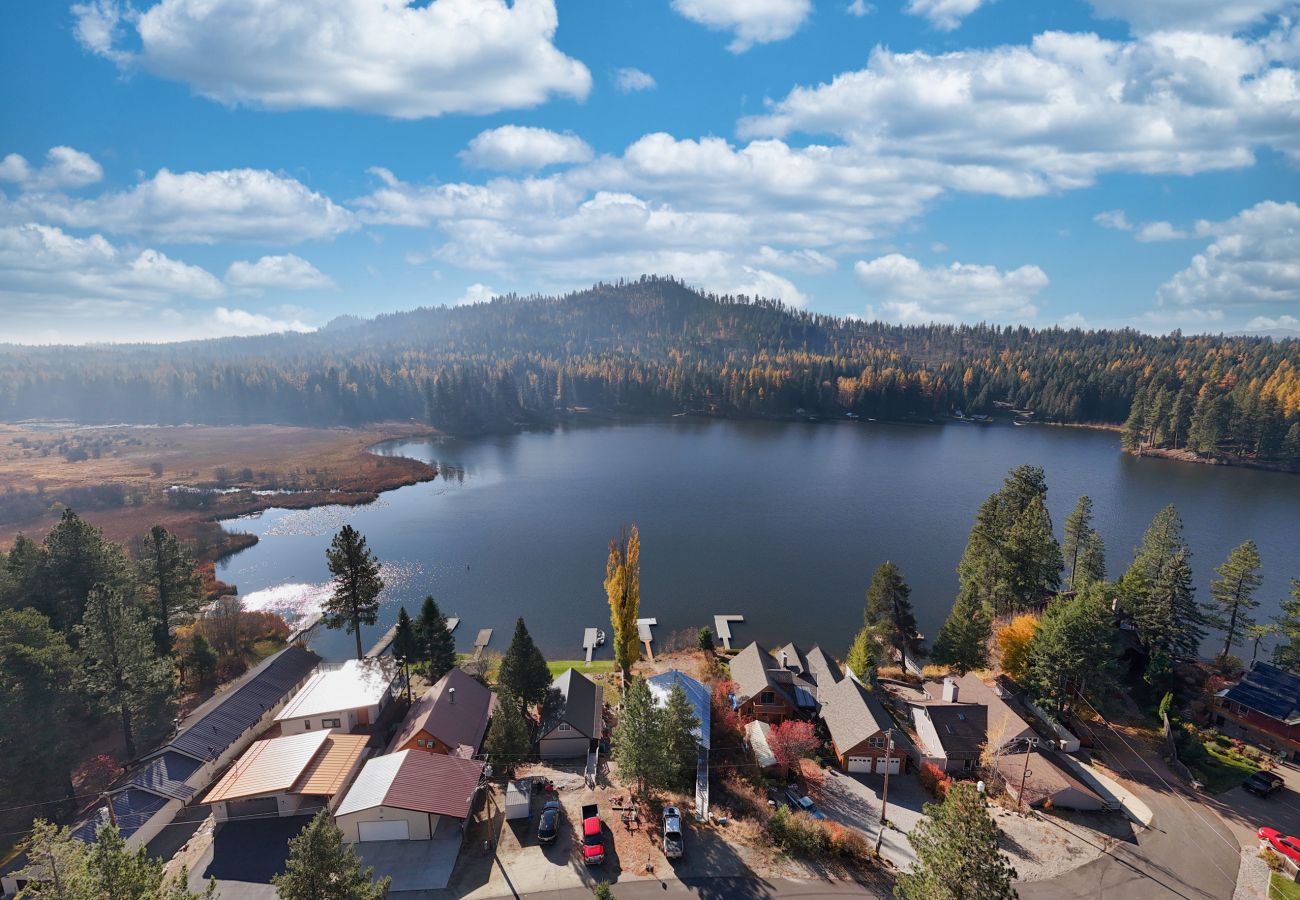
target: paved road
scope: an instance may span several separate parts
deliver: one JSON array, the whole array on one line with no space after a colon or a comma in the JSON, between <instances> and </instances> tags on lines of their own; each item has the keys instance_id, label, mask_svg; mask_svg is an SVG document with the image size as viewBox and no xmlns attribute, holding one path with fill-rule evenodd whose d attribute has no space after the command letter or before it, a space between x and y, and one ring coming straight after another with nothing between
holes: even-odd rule
<instances>
[{"instance_id":1,"label":"paved road","mask_svg":"<svg viewBox=\"0 0 1300 900\"><path fill-rule=\"evenodd\" d=\"M810 898L833 897L884 898L893 897L889 890L853 883L801 881L783 879L764 880L748 878L714 878L710 879L688 879L684 882L636 881L612 885L613 894L621 900L645 900L652 897L679 900L699 898L710 900L765 900L769 898ZM591 888L583 887L570 890L550 892L530 895L547 900L590 900L592 893Z\"/></svg>"}]
</instances>

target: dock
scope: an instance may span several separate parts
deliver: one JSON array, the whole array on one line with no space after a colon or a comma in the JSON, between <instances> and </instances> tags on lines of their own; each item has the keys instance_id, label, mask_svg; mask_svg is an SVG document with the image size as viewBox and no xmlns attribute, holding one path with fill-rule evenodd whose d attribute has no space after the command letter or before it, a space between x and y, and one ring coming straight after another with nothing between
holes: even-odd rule
<instances>
[{"instance_id":1,"label":"dock","mask_svg":"<svg viewBox=\"0 0 1300 900\"><path fill-rule=\"evenodd\" d=\"M384 654L390 647L394 639L398 625L394 624L371 648L364 656L368 659L374 659Z\"/></svg>"},{"instance_id":2,"label":"dock","mask_svg":"<svg viewBox=\"0 0 1300 900\"><path fill-rule=\"evenodd\" d=\"M731 623L739 623L744 621L744 615L729 614L729 615L714 615L715 632L716 638L722 641L723 646L726 651L731 651Z\"/></svg>"},{"instance_id":3,"label":"dock","mask_svg":"<svg viewBox=\"0 0 1300 900\"><path fill-rule=\"evenodd\" d=\"M636 620L639 638L644 646L647 658L652 662L654 659L652 644L653 639L651 628L657 624L656 618L642 618Z\"/></svg>"},{"instance_id":4,"label":"dock","mask_svg":"<svg viewBox=\"0 0 1300 900\"><path fill-rule=\"evenodd\" d=\"M597 646L597 637L598 629L594 627L589 627L584 629L584 633L582 643L582 647L585 652L585 660L587 665L591 665L593 653Z\"/></svg>"},{"instance_id":5,"label":"dock","mask_svg":"<svg viewBox=\"0 0 1300 900\"><path fill-rule=\"evenodd\" d=\"M492 637L493 629L489 628L484 628L479 631L474 643L474 651L473 658L475 661L480 660Z\"/></svg>"},{"instance_id":6,"label":"dock","mask_svg":"<svg viewBox=\"0 0 1300 900\"><path fill-rule=\"evenodd\" d=\"M460 623L460 619L457 615L452 617L447 617L445 621L449 632L454 633Z\"/></svg>"},{"instance_id":7,"label":"dock","mask_svg":"<svg viewBox=\"0 0 1300 900\"><path fill-rule=\"evenodd\" d=\"M322 614L318 612L309 615L300 622L288 636L286 639L286 644L293 644L306 641L307 636L322 622Z\"/></svg>"}]
</instances>

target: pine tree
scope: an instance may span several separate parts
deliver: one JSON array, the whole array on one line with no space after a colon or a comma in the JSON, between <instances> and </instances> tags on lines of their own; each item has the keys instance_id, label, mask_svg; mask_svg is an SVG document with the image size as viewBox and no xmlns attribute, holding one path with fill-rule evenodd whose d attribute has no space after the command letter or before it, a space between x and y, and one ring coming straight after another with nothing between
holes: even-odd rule
<instances>
[{"instance_id":1,"label":"pine tree","mask_svg":"<svg viewBox=\"0 0 1300 900\"><path fill-rule=\"evenodd\" d=\"M1180 629L1188 628L1188 640L1196 640L1198 645L1204 634L1196 635L1196 630L1205 622L1198 610L1182 608L1191 615L1180 621L1169 621L1167 617L1171 609L1169 605L1178 596L1169 592L1172 588L1169 580L1179 573L1168 570L1175 558L1181 555L1185 564L1190 564L1190 552L1182 536L1182 522L1172 503L1158 512L1145 532L1131 564L1116 584L1116 594L1119 604L1133 617L1138 636L1149 653L1183 643L1180 639L1172 642L1165 639ZM1153 588L1164 576L1166 592L1160 600L1152 596Z\"/></svg>"},{"instance_id":2,"label":"pine tree","mask_svg":"<svg viewBox=\"0 0 1300 900\"><path fill-rule=\"evenodd\" d=\"M662 787L669 783L670 768L661 739L663 731L661 723L663 714L654 701L646 681L640 677L629 681L623 695L623 705L612 739L611 755L619 767L620 778L625 782L635 781L638 796L646 796L649 790Z\"/></svg>"},{"instance_id":3,"label":"pine tree","mask_svg":"<svg viewBox=\"0 0 1300 900\"><path fill-rule=\"evenodd\" d=\"M203 634L194 633L190 641L190 646L184 657L184 669L192 677L195 684L201 687L207 684L215 674L219 659L217 652L210 642Z\"/></svg>"},{"instance_id":4,"label":"pine tree","mask_svg":"<svg viewBox=\"0 0 1300 900\"><path fill-rule=\"evenodd\" d=\"M1190 661L1195 659L1205 635L1203 614L1195 600L1188 551L1182 548L1162 565L1153 584L1145 590L1143 602L1134 610L1134 626L1139 639L1150 654L1163 654L1169 661Z\"/></svg>"},{"instance_id":5,"label":"pine tree","mask_svg":"<svg viewBox=\"0 0 1300 900\"><path fill-rule=\"evenodd\" d=\"M970 783L956 783L950 787L943 803L927 803L924 808L926 818L907 836L918 857L910 872L899 875L895 891L900 900L1008 900L1017 896L1013 883L1018 875L999 847L999 832L996 824L985 808L983 798Z\"/></svg>"},{"instance_id":6,"label":"pine tree","mask_svg":"<svg viewBox=\"0 0 1300 900\"><path fill-rule=\"evenodd\" d=\"M202 582L194 560L176 536L156 524L135 547L140 575L140 583L146 598L153 608L155 644L160 654L171 654L171 628L192 619L203 604Z\"/></svg>"},{"instance_id":7,"label":"pine tree","mask_svg":"<svg viewBox=\"0 0 1300 900\"><path fill-rule=\"evenodd\" d=\"M1214 570L1221 577L1211 583L1212 604L1209 608L1207 619L1210 625L1226 634L1222 656L1227 658L1232 646L1254 622L1251 612L1260 605L1253 595L1263 580L1258 573L1261 564L1259 552L1253 541L1248 540L1233 550L1226 561Z\"/></svg>"},{"instance_id":8,"label":"pine tree","mask_svg":"<svg viewBox=\"0 0 1300 900\"><path fill-rule=\"evenodd\" d=\"M484 740L483 750L495 770L511 778L515 769L525 761L531 749L531 743L527 724L520 711L520 700L503 688L498 692L498 703Z\"/></svg>"},{"instance_id":9,"label":"pine tree","mask_svg":"<svg viewBox=\"0 0 1300 900\"><path fill-rule=\"evenodd\" d=\"M115 588L97 587L92 589L86 606L83 624L77 628L81 649L86 658L86 688L91 694L100 698L120 715L128 758L136 756L137 715L143 713L152 717L152 725L161 720L174 692L174 667L170 660L156 655L151 625L140 608L131 603Z\"/></svg>"},{"instance_id":10,"label":"pine tree","mask_svg":"<svg viewBox=\"0 0 1300 900\"><path fill-rule=\"evenodd\" d=\"M116 826L107 824L100 827L92 844L71 836L68 830L39 819L34 825L30 844L26 852L28 862L26 868L14 874L28 883L21 896L54 898L58 900L205 900L215 898L216 883L210 880L204 894L192 893L187 887L188 873L183 867L173 878L166 877L164 860L151 858L145 846L129 851Z\"/></svg>"},{"instance_id":11,"label":"pine tree","mask_svg":"<svg viewBox=\"0 0 1300 900\"><path fill-rule=\"evenodd\" d=\"M604 585L610 605L615 661L625 682L630 676L632 666L639 658L640 644L636 621L639 615L640 579L639 556L639 536L635 523L629 531L610 541Z\"/></svg>"},{"instance_id":12,"label":"pine tree","mask_svg":"<svg viewBox=\"0 0 1300 900\"><path fill-rule=\"evenodd\" d=\"M392 654L395 660L401 665L407 688L407 697L409 703L412 699L412 690L410 674L410 667L412 663L418 660L418 644L412 622L404 606L399 609L396 627L392 642Z\"/></svg>"},{"instance_id":13,"label":"pine tree","mask_svg":"<svg viewBox=\"0 0 1300 900\"><path fill-rule=\"evenodd\" d=\"M432 596L426 596L413 628L416 644L416 658L423 662L427 670L428 677L435 682L441 678L455 666L456 662L455 640L437 603Z\"/></svg>"},{"instance_id":14,"label":"pine tree","mask_svg":"<svg viewBox=\"0 0 1300 900\"><path fill-rule=\"evenodd\" d=\"M1063 552L1067 574L1067 583L1071 590L1078 590L1092 583L1105 580L1104 545L1099 535L1092 526L1092 500L1086 495L1081 495L1075 508L1063 524L1065 537Z\"/></svg>"},{"instance_id":15,"label":"pine tree","mask_svg":"<svg viewBox=\"0 0 1300 900\"><path fill-rule=\"evenodd\" d=\"M1280 666L1300 673L1300 579L1292 579L1289 598L1280 601L1281 613L1275 620L1278 632L1282 639L1273 649L1273 662Z\"/></svg>"},{"instance_id":16,"label":"pine tree","mask_svg":"<svg viewBox=\"0 0 1300 900\"><path fill-rule=\"evenodd\" d=\"M90 591L98 585L125 587L124 561L118 548L104 540L102 531L82 519L72 509L65 509L60 522L49 531L44 542L44 569L41 580L51 618L57 628L66 633L81 622Z\"/></svg>"},{"instance_id":17,"label":"pine tree","mask_svg":"<svg viewBox=\"0 0 1300 900\"><path fill-rule=\"evenodd\" d=\"M1245 637L1251 642L1252 652L1249 665L1253 666L1258 657L1260 643L1266 638L1279 633L1279 627L1274 623L1250 625L1245 631Z\"/></svg>"},{"instance_id":18,"label":"pine tree","mask_svg":"<svg viewBox=\"0 0 1300 900\"><path fill-rule=\"evenodd\" d=\"M343 628L355 636L357 660L363 658L361 627L374 624L378 619L379 602L378 597L384 586L378 559L367 547L365 538L349 525L345 525L335 536L326 552L328 568L333 578L333 591L323 604L322 619L329 629Z\"/></svg>"},{"instance_id":19,"label":"pine tree","mask_svg":"<svg viewBox=\"0 0 1300 900\"><path fill-rule=\"evenodd\" d=\"M867 592L864 624L870 628L882 644L897 651L905 669L909 653L914 658L920 655L921 640L910 602L910 590L897 566L891 562L884 562L875 572Z\"/></svg>"},{"instance_id":20,"label":"pine tree","mask_svg":"<svg viewBox=\"0 0 1300 900\"><path fill-rule=\"evenodd\" d=\"M681 684L673 684L661 716L661 733L659 740L664 749L668 780L667 789L688 792L695 781L697 748L695 732L701 723Z\"/></svg>"},{"instance_id":21,"label":"pine tree","mask_svg":"<svg viewBox=\"0 0 1300 900\"><path fill-rule=\"evenodd\" d=\"M988 661L988 642L991 636L991 623L983 606L971 592L963 591L958 597L949 615L941 627L933 647L932 658L936 664L950 666L962 673L987 667Z\"/></svg>"},{"instance_id":22,"label":"pine tree","mask_svg":"<svg viewBox=\"0 0 1300 900\"><path fill-rule=\"evenodd\" d=\"M282 900L384 900L392 879L386 876L375 882L373 868L363 868L354 846L343 842L341 831L333 823L327 810L322 809L302 832L289 842L289 855L284 873L273 876L272 882Z\"/></svg>"},{"instance_id":23,"label":"pine tree","mask_svg":"<svg viewBox=\"0 0 1300 900\"><path fill-rule=\"evenodd\" d=\"M544 657L531 638L522 616L517 621L512 641L500 665L497 680L503 691L529 706L545 701L552 680Z\"/></svg>"},{"instance_id":24,"label":"pine tree","mask_svg":"<svg viewBox=\"0 0 1300 900\"><path fill-rule=\"evenodd\" d=\"M845 661L848 668L863 682L868 682L875 669L874 651L876 644L871 628L865 626L858 631L849 649Z\"/></svg>"},{"instance_id":25,"label":"pine tree","mask_svg":"<svg viewBox=\"0 0 1300 900\"><path fill-rule=\"evenodd\" d=\"M1136 392L1131 403L1129 415L1123 426L1121 441L1123 448L1127 450L1136 450L1140 448L1144 440L1148 409L1148 389L1144 386Z\"/></svg>"},{"instance_id":26,"label":"pine tree","mask_svg":"<svg viewBox=\"0 0 1300 900\"><path fill-rule=\"evenodd\" d=\"M1101 586L1093 586L1074 597L1057 601L1048 605L1028 649L1028 681L1031 691L1045 704L1059 710L1069 706L1074 693L1086 687L1097 693L1110 683L1113 635L1109 605Z\"/></svg>"}]
</instances>

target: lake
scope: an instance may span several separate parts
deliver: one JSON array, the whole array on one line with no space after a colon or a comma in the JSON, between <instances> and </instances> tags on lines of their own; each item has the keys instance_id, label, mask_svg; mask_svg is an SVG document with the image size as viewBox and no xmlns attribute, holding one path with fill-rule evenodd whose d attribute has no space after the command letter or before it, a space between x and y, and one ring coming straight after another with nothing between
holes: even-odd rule
<instances>
[{"instance_id":1,"label":"lake","mask_svg":"<svg viewBox=\"0 0 1300 900\"><path fill-rule=\"evenodd\" d=\"M1239 542L1254 538L1263 558L1260 618L1274 615L1292 577L1300 577L1300 476L1134 457L1121 453L1116 432L1040 426L753 422L676 419L630 424L565 426L552 431L383 445L376 452L417 457L453 474L386 493L371 506L268 511L225 524L260 536L260 543L220 564L219 578L237 584L250 606L300 615L318 605L328 579L324 550L341 524L353 524L386 565L381 621L364 634L367 646L390 626L401 603L414 615L424 594L433 593L445 613L462 617L457 644L467 650L479 628L494 627L493 649L504 650L520 614L544 652L552 658L577 657L584 626L608 627L608 609L602 585L608 540L626 523L636 522L642 538L642 616L657 618L656 640L710 623L714 614L743 614L747 621L735 629L737 641L818 643L841 655L860 625L865 590L876 565L891 559L904 571L923 633L935 635L956 593L955 569L978 506L1015 464L1030 463L1046 467L1051 513L1058 532L1081 492L1091 495L1112 578L1122 571L1155 511L1172 501L1183 517L1199 598L1208 599L1213 570ZM318 631L312 646L330 659L346 657L355 645L343 632Z\"/></svg>"}]
</instances>

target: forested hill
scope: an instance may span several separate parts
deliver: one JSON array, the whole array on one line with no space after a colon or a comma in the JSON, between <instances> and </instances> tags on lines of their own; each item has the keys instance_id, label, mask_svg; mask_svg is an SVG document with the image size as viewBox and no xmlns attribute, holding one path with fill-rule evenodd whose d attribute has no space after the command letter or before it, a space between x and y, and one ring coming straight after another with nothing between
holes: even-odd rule
<instances>
[{"instance_id":1,"label":"forested hill","mask_svg":"<svg viewBox=\"0 0 1300 900\"><path fill-rule=\"evenodd\" d=\"M1280 431L1279 444L1300 420L1300 342L1243 337L1153 337L1129 330L1093 332L981 326L892 326L793 311L773 302L700 294L671 279L646 278L555 297L505 297L470 307L422 309L361 320L346 316L318 332L173 344L85 348L0 348L0 420L69 418L78 422L356 424L377 420L419 418L456 432L554 420L577 406L607 412L650 413L697 411L736 416L782 416L796 412L898 419L940 417L957 410L988 413L999 400L1051 420L1088 423L1123 423L1140 388L1191 399L1222 398L1217 415L1226 415L1224 441ZM1234 438L1231 417L1242 409L1259 421Z\"/></svg>"}]
</instances>

